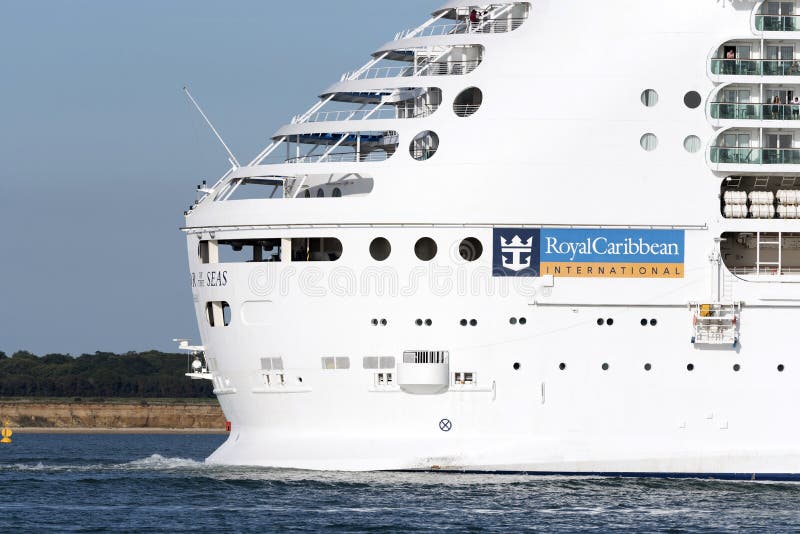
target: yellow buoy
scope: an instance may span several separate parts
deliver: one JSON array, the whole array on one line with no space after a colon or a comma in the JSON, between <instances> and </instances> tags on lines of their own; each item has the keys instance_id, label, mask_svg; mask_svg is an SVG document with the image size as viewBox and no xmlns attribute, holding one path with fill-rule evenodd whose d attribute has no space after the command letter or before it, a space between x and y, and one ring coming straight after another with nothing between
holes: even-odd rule
<instances>
[{"instance_id":1,"label":"yellow buoy","mask_svg":"<svg viewBox=\"0 0 800 534\"><path fill-rule=\"evenodd\" d=\"M9 425L9 421L5 421L4 426L0 432L0 436L2 436L2 439L0 439L0 443L12 443L11 436L12 438L13 433Z\"/></svg>"}]
</instances>

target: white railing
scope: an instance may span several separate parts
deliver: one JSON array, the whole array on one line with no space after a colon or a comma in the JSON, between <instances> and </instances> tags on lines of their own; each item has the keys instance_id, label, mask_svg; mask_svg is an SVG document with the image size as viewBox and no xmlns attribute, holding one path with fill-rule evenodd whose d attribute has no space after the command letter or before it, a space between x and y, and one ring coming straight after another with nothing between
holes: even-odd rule
<instances>
[{"instance_id":1,"label":"white railing","mask_svg":"<svg viewBox=\"0 0 800 534\"><path fill-rule=\"evenodd\" d=\"M525 22L526 18L505 18L507 19L492 20L473 22L463 21L430 26L421 31L415 33L415 29L410 29L400 32L395 35L395 41L409 38L469 34L498 33L505 33L516 30Z\"/></svg>"},{"instance_id":2,"label":"white railing","mask_svg":"<svg viewBox=\"0 0 800 534\"><path fill-rule=\"evenodd\" d=\"M423 106L412 109L394 108L385 108L377 110L326 111L317 113L309 118L306 122L331 122L357 120L388 119L422 118L430 115L439 108L435 106Z\"/></svg>"},{"instance_id":3,"label":"white railing","mask_svg":"<svg viewBox=\"0 0 800 534\"><path fill-rule=\"evenodd\" d=\"M359 73L346 73L342 76L341 81L385 78L400 77L425 76L464 75L474 71L482 61L479 60L472 60L468 61L446 61L432 62L416 66L378 67L374 67L364 70Z\"/></svg>"},{"instance_id":4,"label":"white railing","mask_svg":"<svg viewBox=\"0 0 800 534\"><path fill-rule=\"evenodd\" d=\"M334 153L325 155L321 154L317 155L296 157L285 160L285 163L308 163L331 162L376 162L388 160L393 153L389 153L382 150L378 150L367 153L358 153L354 151L338 153Z\"/></svg>"},{"instance_id":5,"label":"white railing","mask_svg":"<svg viewBox=\"0 0 800 534\"><path fill-rule=\"evenodd\" d=\"M754 266L752 267L730 267L729 269L732 274L737 275L741 275L778 276L785 275L800 274L800 268L785 267L779 268L775 266L764 267L758 268Z\"/></svg>"}]
</instances>

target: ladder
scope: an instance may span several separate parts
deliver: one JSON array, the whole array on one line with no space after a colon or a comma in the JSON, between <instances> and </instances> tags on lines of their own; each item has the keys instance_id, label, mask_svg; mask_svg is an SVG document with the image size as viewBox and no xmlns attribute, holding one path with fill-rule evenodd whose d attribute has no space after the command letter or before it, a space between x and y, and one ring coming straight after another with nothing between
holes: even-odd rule
<instances>
[{"instance_id":1,"label":"ladder","mask_svg":"<svg viewBox=\"0 0 800 534\"><path fill-rule=\"evenodd\" d=\"M761 275L763 271L768 271L770 270L775 271L767 274L771 274L780 275L782 268L782 232L777 232L777 241L762 240L762 232L756 232L756 272L757 276ZM762 251L773 247L777 247L777 261L762 261Z\"/></svg>"}]
</instances>

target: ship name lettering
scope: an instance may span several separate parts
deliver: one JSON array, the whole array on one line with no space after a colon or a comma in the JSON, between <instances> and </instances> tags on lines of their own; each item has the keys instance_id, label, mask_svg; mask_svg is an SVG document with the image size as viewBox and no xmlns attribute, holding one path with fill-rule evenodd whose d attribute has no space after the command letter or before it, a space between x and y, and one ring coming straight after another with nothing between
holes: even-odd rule
<instances>
[{"instance_id":1,"label":"ship name lettering","mask_svg":"<svg viewBox=\"0 0 800 534\"><path fill-rule=\"evenodd\" d=\"M647 242L642 238L636 240L629 238L619 242L610 242L606 237L598 237L594 239L588 238L584 241L576 242L560 242L557 237L546 237L546 254L569 255L570 261L574 261L577 256L597 255L602 256L617 256L621 255L630 256L680 256L679 246L677 243Z\"/></svg>"}]
</instances>

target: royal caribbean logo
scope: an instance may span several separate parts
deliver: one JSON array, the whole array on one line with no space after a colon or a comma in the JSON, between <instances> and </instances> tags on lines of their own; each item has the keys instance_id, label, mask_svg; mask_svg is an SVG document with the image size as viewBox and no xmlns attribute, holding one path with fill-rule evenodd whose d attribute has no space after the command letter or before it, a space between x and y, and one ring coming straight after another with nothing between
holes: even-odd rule
<instances>
[{"instance_id":1,"label":"royal caribbean logo","mask_svg":"<svg viewBox=\"0 0 800 534\"><path fill-rule=\"evenodd\" d=\"M684 278L685 232L676 230L581 229L529 229L510 228L495 230L494 276L544 276L585 278L589 277L608 278Z\"/></svg>"},{"instance_id":2,"label":"royal caribbean logo","mask_svg":"<svg viewBox=\"0 0 800 534\"><path fill-rule=\"evenodd\" d=\"M519 276L538 277L539 273L540 229L508 228L510 229L494 229L494 261L493 272L495 276Z\"/></svg>"}]
</instances>

